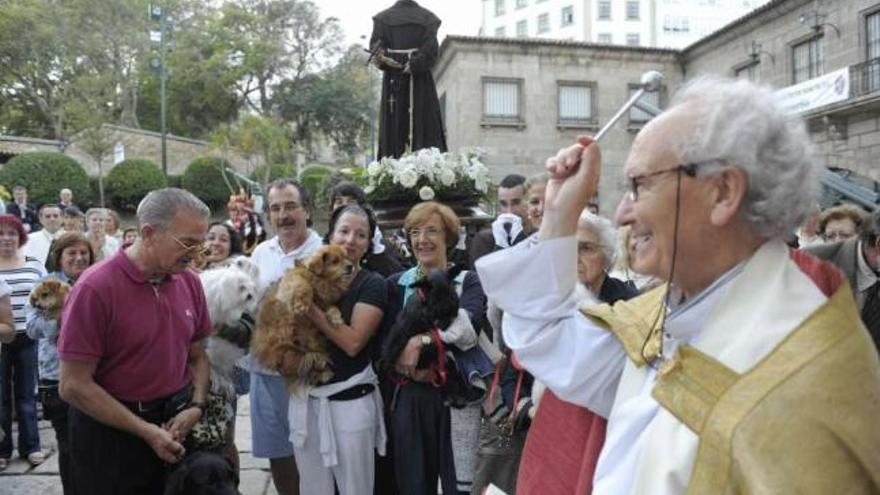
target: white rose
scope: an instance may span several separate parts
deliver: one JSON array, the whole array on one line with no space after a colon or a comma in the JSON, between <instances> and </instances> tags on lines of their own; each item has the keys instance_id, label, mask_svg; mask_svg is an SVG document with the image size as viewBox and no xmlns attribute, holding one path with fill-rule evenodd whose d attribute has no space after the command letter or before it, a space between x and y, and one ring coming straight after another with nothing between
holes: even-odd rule
<instances>
[{"instance_id":1,"label":"white rose","mask_svg":"<svg viewBox=\"0 0 880 495\"><path fill-rule=\"evenodd\" d=\"M368 185L368 186L364 188L364 193L368 195L373 193L375 190L375 186L373 185Z\"/></svg>"},{"instance_id":2,"label":"white rose","mask_svg":"<svg viewBox=\"0 0 880 495\"><path fill-rule=\"evenodd\" d=\"M447 187L451 186L455 183L456 177L455 173L452 169L444 166L441 170L439 178L442 184Z\"/></svg>"},{"instance_id":3,"label":"white rose","mask_svg":"<svg viewBox=\"0 0 880 495\"><path fill-rule=\"evenodd\" d=\"M410 188L415 187L418 181L418 175L413 168L407 168L401 171L397 178L400 184L405 188Z\"/></svg>"},{"instance_id":4,"label":"white rose","mask_svg":"<svg viewBox=\"0 0 880 495\"><path fill-rule=\"evenodd\" d=\"M429 201L435 198L435 192L431 187L427 186L423 186L419 191L419 195L420 199L424 201Z\"/></svg>"},{"instance_id":5,"label":"white rose","mask_svg":"<svg viewBox=\"0 0 880 495\"><path fill-rule=\"evenodd\" d=\"M382 166L378 161L374 161L368 165L367 170L369 176L374 177L380 174L382 170Z\"/></svg>"}]
</instances>

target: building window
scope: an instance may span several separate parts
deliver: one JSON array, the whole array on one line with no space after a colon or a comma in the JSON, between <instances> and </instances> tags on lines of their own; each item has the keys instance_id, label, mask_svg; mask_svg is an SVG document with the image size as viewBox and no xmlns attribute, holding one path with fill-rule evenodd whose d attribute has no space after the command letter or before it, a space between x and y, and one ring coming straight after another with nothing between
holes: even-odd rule
<instances>
[{"instance_id":1,"label":"building window","mask_svg":"<svg viewBox=\"0 0 880 495\"><path fill-rule=\"evenodd\" d=\"M528 37L528 26L526 20L521 20L516 23L516 37Z\"/></svg>"},{"instance_id":2,"label":"building window","mask_svg":"<svg viewBox=\"0 0 880 495\"><path fill-rule=\"evenodd\" d=\"M596 118L596 103L595 92L596 84L589 82L558 82L558 124L562 126L567 125L574 125L572 126L595 124Z\"/></svg>"},{"instance_id":3,"label":"building window","mask_svg":"<svg viewBox=\"0 0 880 495\"><path fill-rule=\"evenodd\" d=\"M824 74L824 47L823 38L819 36L800 43L792 47L792 63L793 83L796 84L817 77Z\"/></svg>"},{"instance_id":4,"label":"building window","mask_svg":"<svg viewBox=\"0 0 880 495\"><path fill-rule=\"evenodd\" d=\"M629 111L629 123L633 125L639 126L647 122L653 118L651 115L634 106ZM640 101L646 102L660 109L660 91L654 91L652 92L645 92L640 99ZM630 97L639 90L639 86L634 84L629 86L629 95Z\"/></svg>"},{"instance_id":5,"label":"building window","mask_svg":"<svg viewBox=\"0 0 880 495\"><path fill-rule=\"evenodd\" d=\"M640 46L640 37L638 33L630 33L626 35L626 44L629 46Z\"/></svg>"},{"instance_id":6,"label":"building window","mask_svg":"<svg viewBox=\"0 0 880 495\"><path fill-rule=\"evenodd\" d=\"M870 61L874 61L880 57L880 11L865 16L865 22L866 60ZM867 90L872 92L880 88L880 66L875 62L865 64L863 87Z\"/></svg>"},{"instance_id":7,"label":"building window","mask_svg":"<svg viewBox=\"0 0 880 495\"><path fill-rule=\"evenodd\" d=\"M876 58L880 58L880 12L876 12L865 17L866 23L866 60L872 60Z\"/></svg>"},{"instance_id":8,"label":"building window","mask_svg":"<svg viewBox=\"0 0 880 495\"><path fill-rule=\"evenodd\" d=\"M663 29L665 33L669 34L686 33L690 32L689 19L687 18L675 16L664 16Z\"/></svg>"},{"instance_id":9,"label":"building window","mask_svg":"<svg viewBox=\"0 0 880 495\"><path fill-rule=\"evenodd\" d=\"M734 70L734 74L735 78L739 79L743 79L755 82L758 82L759 66L759 62L749 62L748 64L737 67Z\"/></svg>"},{"instance_id":10,"label":"building window","mask_svg":"<svg viewBox=\"0 0 880 495\"><path fill-rule=\"evenodd\" d=\"M611 20L611 0L600 0L598 4L598 14L597 16L598 20Z\"/></svg>"},{"instance_id":11,"label":"building window","mask_svg":"<svg viewBox=\"0 0 880 495\"><path fill-rule=\"evenodd\" d=\"M505 0L495 0L495 15L497 16L501 16L505 14Z\"/></svg>"},{"instance_id":12,"label":"building window","mask_svg":"<svg viewBox=\"0 0 880 495\"><path fill-rule=\"evenodd\" d=\"M597 41L598 43L607 44L612 44L612 34L608 33L599 33L597 36Z\"/></svg>"},{"instance_id":13,"label":"building window","mask_svg":"<svg viewBox=\"0 0 880 495\"><path fill-rule=\"evenodd\" d=\"M640 5L638 0L629 0L626 4L626 20L639 20L640 15L639 14L639 9Z\"/></svg>"},{"instance_id":14,"label":"building window","mask_svg":"<svg viewBox=\"0 0 880 495\"><path fill-rule=\"evenodd\" d=\"M506 28L503 26L495 28L495 37L506 37Z\"/></svg>"},{"instance_id":15,"label":"building window","mask_svg":"<svg viewBox=\"0 0 880 495\"><path fill-rule=\"evenodd\" d=\"M521 99L522 79L515 79L483 78L483 121L489 123L522 123L522 108Z\"/></svg>"},{"instance_id":16,"label":"building window","mask_svg":"<svg viewBox=\"0 0 880 495\"><path fill-rule=\"evenodd\" d=\"M538 16L538 26L537 30L538 34L542 34L546 33L550 31L550 23L549 14L545 13Z\"/></svg>"},{"instance_id":17,"label":"building window","mask_svg":"<svg viewBox=\"0 0 880 495\"><path fill-rule=\"evenodd\" d=\"M567 6L562 9L561 16L561 26L563 27L571 25L574 23L574 17L573 6Z\"/></svg>"},{"instance_id":18,"label":"building window","mask_svg":"<svg viewBox=\"0 0 880 495\"><path fill-rule=\"evenodd\" d=\"M527 7L527 0L516 0L516 9L521 9Z\"/></svg>"}]
</instances>

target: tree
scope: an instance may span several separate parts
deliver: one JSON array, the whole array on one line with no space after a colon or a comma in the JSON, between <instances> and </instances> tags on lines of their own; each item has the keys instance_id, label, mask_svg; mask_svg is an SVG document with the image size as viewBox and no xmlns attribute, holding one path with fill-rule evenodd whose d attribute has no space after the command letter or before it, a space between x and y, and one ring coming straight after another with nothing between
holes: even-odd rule
<instances>
[{"instance_id":1,"label":"tree","mask_svg":"<svg viewBox=\"0 0 880 495\"><path fill-rule=\"evenodd\" d=\"M114 208L133 211L144 196L153 190L166 187L167 181L162 171L156 163L150 160L138 159L126 159L112 168L107 177L107 186Z\"/></svg>"},{"instance_id":2,"label":"tree","mask_svg":"<svg viewBox=\"0 0 880 495\"><path fill-rule=\"evenodd\" d=\"M69 33L62 21L64 7L53 8L54 1L49 0L32 0L4 3L0 17L0 101L3 105L0 125L6 132L55 139L64 139L65 117L64 108L71 79L77 67L71 62L64 39Z\"/></svg>"},{"instance_id":3,"label":"tree","mask_svg":"<svg viewBox=\"0 0 880 495\"><path fill-rule=\"evenodd\" d=\"M270 114L272 105L270 96L271 86L281 79L298 80L313 72L320 70L325 64L339 53L339 40L343 38L337 18L320 19L319 8L310 0L238 0L225 3L222 8L221 20L218 27L226 31L230 50L230 58L243 75L238 85L238 91L245 96L247 105L254 111L266 117Z\"/></svg>"},{"instance_id":4,"label":"tree","mask_svg":"<svg viewBox=\"0 0 880 495\"><path fill-rule=\"evenodd\" d=\"M339 150L352 155L364 147L370 124L370 100L372 92L369 76L364 67L364 59L360 54L360 49L355 46L350 49L337 65L320 73L295 80L285 80L276 87L274 100L281 118L292 123L294 138L312 152L317 135L325 135L336 144Z\"/></svg>"}]
</instances>

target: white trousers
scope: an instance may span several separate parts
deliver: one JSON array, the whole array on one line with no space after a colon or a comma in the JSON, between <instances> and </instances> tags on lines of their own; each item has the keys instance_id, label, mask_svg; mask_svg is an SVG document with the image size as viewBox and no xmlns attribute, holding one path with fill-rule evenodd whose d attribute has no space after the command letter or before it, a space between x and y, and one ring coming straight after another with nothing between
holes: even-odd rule
<instances>
[{"instance_id":1,"label":"white trousers","mask_svg":"<svg viewBox=\"0 0 880 495\"><path fill-rule=\"evenodd\" d=\"M337 445L338 465L329 468L324 466L320 448L320 440L318 422L318 399L310 398L308 417L308 436L302 448L294 447L294 452L300 476L300 495L334 495L334 480L339 489L339 495L360 495L372 493L374 484L375 426L380 419L376 417L372 396L368 395L358 399L347 401L329 401L330 409Z\"/></svg>"}]
</instances>

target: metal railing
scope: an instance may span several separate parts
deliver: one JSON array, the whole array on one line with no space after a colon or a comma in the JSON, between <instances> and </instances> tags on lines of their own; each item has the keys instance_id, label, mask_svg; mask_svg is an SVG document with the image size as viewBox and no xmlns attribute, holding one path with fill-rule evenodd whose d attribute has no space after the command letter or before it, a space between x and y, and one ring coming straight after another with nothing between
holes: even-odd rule
<instances>
[{"instance_id":1,"label":"metal railing","mask_svg":"<svg viewBox=\"0 0 880 495\"><path fill-rule=\"evenodd\" d=\"M880 91L880 58L875 58L864 62L850 66L851 92L853 98L858 97Z\"/></svg>"}]
</instances>

